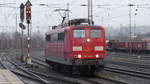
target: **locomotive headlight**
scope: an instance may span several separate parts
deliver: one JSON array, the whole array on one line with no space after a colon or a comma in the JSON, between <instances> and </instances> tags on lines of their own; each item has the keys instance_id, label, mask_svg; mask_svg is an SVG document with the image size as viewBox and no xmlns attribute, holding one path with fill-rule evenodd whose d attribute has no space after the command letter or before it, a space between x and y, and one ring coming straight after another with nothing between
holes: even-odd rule
<instances>
[{"instance_id":1,"label":"locomotive headlight","mask_svg":"<svg viewBox=\"0 0 150 84\"><path fill-rule=\"evenodd\" d=\"M82 47L80 46L74 46L73 49L73 51L82 51Z\"/></svg>"},{"instance_id":2,"label":"locomotive headlight","mask_svg":"<svg viewBox=\"0 0 150 84\"><path fill-rule=\"evenodd\" d=\"M95 46L95 50L98 51L103 51L103 46Z\"/></svg>"},{"instance_id":3,"label":"locomotive headlight","mask_svg":"<svg viewBox=\"0 0 150 84\"><path fill-rule=\"evenodd\" d=\"M83 57L79 54L78 57L79 58Z\"/></svg>"},{"instance_id":4,"label":"locomotive headlight","mask_svg":"<svg viewBox=\"0 0 150 84\"><path fill-rule=\"evenodd\" d=\"M88 38L87 41L88 42L92 41Z\"/></svg>"},{"instance_id":5,"label":"locomotive headlight","mask_svg":"<svg viewBox=\"0 0 150 84\"><path fill-rule=\"evenodd\" d=\"M97 53L96 56L96 58L99 58L100 57Z\"/></svg>"}]
</instances>

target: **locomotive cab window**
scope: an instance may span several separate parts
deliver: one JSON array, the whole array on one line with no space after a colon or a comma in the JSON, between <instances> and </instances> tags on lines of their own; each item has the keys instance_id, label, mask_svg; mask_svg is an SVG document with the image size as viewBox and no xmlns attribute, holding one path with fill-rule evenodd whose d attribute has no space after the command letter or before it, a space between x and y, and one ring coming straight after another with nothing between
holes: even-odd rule
<instances>
[{"instance_id":1,"label":"locomotive cab window","mask_svg":"<svg viewBox=\"0 0 150 84\"><path fill-rule=\"evenodd\" d=\"M78 30L80 29L76 30L74 30L73 33L74 37L77 38L85 38L86 34L86 31L84 30L80 30L82 29Z\"/></svg>"},{"instance_id":2,"label":"locomotive cab window","mask_svg":"<svg viewBox=\"0 0 150 84\"><path fill-rule=\"evenodd\" d=\"M93 30L91 30L91 37L94 38L101 38L102 37L102 33L101 30L96 29L98 30L95 29Z\"/></svg>"}]
</instances>

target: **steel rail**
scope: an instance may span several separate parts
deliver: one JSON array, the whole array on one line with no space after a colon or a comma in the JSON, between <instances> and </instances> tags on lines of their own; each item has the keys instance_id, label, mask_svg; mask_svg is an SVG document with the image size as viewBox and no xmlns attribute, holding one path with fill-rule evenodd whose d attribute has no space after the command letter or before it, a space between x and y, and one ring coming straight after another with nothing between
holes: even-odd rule
<instances>
[{"instance_id":1,"label":"steel rail","mask_svg":"<svg viewBox=\"0 0 150 84\"><path fill-rule=\"evenodd\" d=\"M149 55L150 57L150 54L133 54L130 56L126 53L122 53L114 52L116 53L110 52L106 53L109 55L117 55L129 57L133 58L137 58L137 60L139 55L142 59L143 58L150 58Z\"/></svg>"},{"instance_id":2,"label":"steel rail","mask_svg":"<svg viewBox=\"0 0 150 84\"><path fill-rule=\"evenodd\" d=\"M150 66L149 65L141 64L132 63L126 62L121 62L111 61L107 61L107 63L120 65L127 66L138 67L139 68L150 69Z\"/></svg>"},{"instance_id":3,"label":"steel rail","mask_svg":"<svg viewBox=\"0 0 150 84\"><path fill-rule=\"evenodd\" d=\"M68 84L80 84L80 83L74 81L68 80L62 78L59 78L54 76L51 76L43 73L45 73L37 72L37 71L26 70L25 68L18 66L16 63L9 61L17 67L22 70L29 74L32 75L40 79L40 80L45 81L46 84L50 84L46 81L41 78L41 75L42 77L49 78L56 80L56 81L60 81ZM37 63L41 65L44 65L44 64L40 64L40 63L36 62ZM33 61L33 60L32 61ZM35 61L34 62L35 62ZM48 67L48 66L47 66ZM30 73L29 73L30 72Z\"/></svg>"},{"instance_id":4,"label":"steel rail","mask_svg":"<svg viewBox=\"0 0 150 84\"><path fill-rule=\"evenodd\" d=\"M12 69L10 69L7 67L6 66L2 61L3 60L0 60L0 64L1 64L3 68L9 70L15 74L25 78L31 79L37 82L37 81L42 83L43 84L48 84L42 81L37 78L29 76L19 72ZM25 84L29 84L28 83L22 80L22 82L24 82ZM21 80L21 79L20 78L20 80Z\"/></svg>"},{"instance_id":5,"label":"steel rail","mask_svg":"<svg viewBox=\"0 0 150 84\"><path fill-rule=\"evenodd\" d=\"M6 60L17 68L17 70L22 71L34 77L32 79L36 79L36 81L39 81L42 82L42 84L50 84L49 82L35 74L34 73L29 72L25 68L22 67L17 65L17 64L9 60L8 57L6 56ZM16 73L18 73L14 71L14 70L7 68L9 70ZM24 77L28 77L24 75ZM5 66L5 65L4 66ZM18 74L19 74L19 73ZM21 75L21 74L20 74ZM23 75L22 75L23 76ZM35 78L34 78L35 77Z\"/></svg>"},{"instance_id":6,"label":"steel rail","mask_svg":"<svg viewBox=\"0 0 150 84\"><path fill-rule=\"evenodd\" d=\"M77 76L73 76L73 78L76 78L80 80L86 81L93 84L102 84L96 81L91 80L81 77ZM40 61L31 60L34 62L45 67L50 67L44 64L39 62L39 61L44 62L46 62L38 58L32 56L33 59L39 60ZM127 83L119 81L118 79L118 81L116 80L109 79L105 78L103 78L96 76L97 77L101 79L102 79L113 82L121 84L127 84Z\"/></svg>"},{"instance_id":7,"label":"steel rail","mask_svg":"<svg viewBox=\"0 0 150 84\"><path fill-rule=\"evenodd\" d=\"M64 78L60 78L48 75L47 74L35 71L28 70L31 72L39 75L40 75L44 77L50 78L58 81L64 82L68 84L80 84L80 83L75 81L63 79Z\"/></svg>"},{"instance_id":8,"label":"steel rail","mask_svg":"<svg viewBox=\"0 0 150 84\"><path fill-rule=\"evenodd\" d=\"M105 67L104 70L117 73L128 75L142 78L149 79L150 79L150 73L140 72L141 71L130 70L120 69L112 67Z\"/></svg>"},{"instance_id":9,"label":"steel rail","mask_svg":"<svg viewBox=\"0 0 150 84\"><path fill-rule=\"evenodd\" d=\"M88 82L94 84L101 84L95 81L89 80L84 78L78 77L80 76L76 77L78 76L74 76L71 78L77 78L79 80ZM46 65L38 62L34 60L31 60L36 63L44 66L45 67L50 67ZM31 58L44 62L46 62L38 58L34 57ZM35 72L34 73L40 74L38 75L43 75L43 74ZM49 77L49 75L46 76ZM32 72L33 72L33 71L32 70Z\"/></svg>"}]
</instances>

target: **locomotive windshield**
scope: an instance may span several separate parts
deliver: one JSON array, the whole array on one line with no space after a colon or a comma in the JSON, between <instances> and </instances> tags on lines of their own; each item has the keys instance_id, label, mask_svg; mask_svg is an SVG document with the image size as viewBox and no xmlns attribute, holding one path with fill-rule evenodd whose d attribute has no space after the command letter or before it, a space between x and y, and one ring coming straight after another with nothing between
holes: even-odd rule
<instances>
[{"instance_id":1,"label":"locomotive windshield","mask_svg":"<svg viewBox=\"0 0 150 84\"><path fill-rule=\"evenodd\" d=\"M77 38L85 38L85 33L86 35L85 30L80 30L82 29L78 30L74 30L74 37Z\"/></svg>"},{"instance_id":2,"label":"locomotive windshield","mask_svg":"<svg viewBox=\"0 0 150 84\"><path fill-rule=\"evenodd\" d=\"M101 38L102 37L102 33L101 30L98 30L94 29L96 30L91 30L91 37L94 38Z\"/></svg>"}]
</instances>

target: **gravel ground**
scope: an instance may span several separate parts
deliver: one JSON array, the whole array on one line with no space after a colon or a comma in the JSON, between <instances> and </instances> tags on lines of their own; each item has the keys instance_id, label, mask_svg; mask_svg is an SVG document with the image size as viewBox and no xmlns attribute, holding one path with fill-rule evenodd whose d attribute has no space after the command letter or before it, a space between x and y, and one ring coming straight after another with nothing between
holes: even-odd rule
<instances>
[{"instance_id":1,"label":"gravel ground","mask_svg":"<svg viewBox=\"0 0 150 84\"><path fill-rule=\"evenodd\" d=\"M1 58L3 54L6 54L4 52L0 52L0 61L3 60ZM0 69L4 69L4 68L0 62L0 68Z\"/></svg>"},{"instance_id":2,"label":"gravel ground","mask_svg":"<svg viewBox=\"0 0 150 84\"><path fill-rule=\"evenodd\" d=\"M129 55L129 53L125 53L121 52L123 53L119 52L107 52L107 56L109 57L113 57L124 58L124 59L127 58L139 60L143 60L148 61L150 60L150 54L133 54Z\"/></svg>"},{"instance_id":3,"label":"gravel ground","mask_svg":"<svg viewBox=\"0 0 150 84\"><path fill-rule=\"evenodd\" d=\"M134 77L130 76L117 73L108 72L106 71L101 72L104 73L117 79L118 79L122 80L123 78L123 80L128 82L128 84L150 84L150 80L140 78L136 77Z\"/></svg>"},{"instance_id":4,"label":"gravel ground","mask_svg":"<svg viewBox=\"0 0 150 84\"><path fill-rule=\"evenodd\" d=\"M32 79L25 78L21 76L17 75L19 79L25 83L30 84L40 84L40 83L30 80ZM3 57L1 56L13 56L9 54L11 53L7 52L0 52L0 61L2 57L3 61L2 59L3 63L5 62ZM13 67L12 64L6 63L5 66L6 64L8 65L6 66ZM4 69L4 68L0 63L0 69ZM19 61L15 61L13 58L12 61L18 62ZM13 69L15 70L16 68ZM6 62L7 62L7 61L6 60ZM16 71L17 71L18 70L16 70Z\"/></svg>"},{"instance_id":5,"label":"gravel ground","mask_svg":"<svg viewBox=\"0 0 150 84\"><path fill-rule=\"evenodd\" d=\"M101 84L117 84L115 83L111 81L111 82L104 79L97 78L93 77L95 78L91 77L93 78L89 77L84 77L83 75L83 78L90 80L99 82ZM65 80L66 79L70 79L73 78L71 79L75 81L79 81L82 83L82 80L80 80L77 78L77 80L76 79L76 78L72 77L66 76L65 77L63 73L63 75L55 72L53 70L49 69L45 69L44 68L43 72L47 72L47 71L48 70L48 72L49 72L51 72L47 74L49 74L54 73L59 76L60 75L64 76ZM36 52L32 52L31 55L32 56L38 58L36 57L43 59L41 60L45 60L44 52L40 50ZM42 67L41 70L39 68L38 71L41 71L43 69ZM83 84L85 84L84 82ZM38 53L37 54L37 52L38 52ZM80 77L80 76L79 75L79 77ZM81 75L81 77L82 77L82 76Z\"/></svg>"},{"instance_id":6,"label":"gravel ground","mask_svg":"<svg viewBox=\"0 0 150 84\"><path fill-rule=\"evenodd\" d=\"M2 65L0 63L0 69L3 69Z\"/></svg>"},{"instance_id":7,"label":"gravel ground","mask_svg":"<svg viewBox=\"0 0 150 84\"><path fill-rule=\"evenodd\" d=\"M115 53L117 52L113 53L115 52L112 53L108 52L107 55L107 59L106 59L108 62L106 66L112 66L118 68L132 70L141 71L146 73L150 73L150 69L146 69L137 67L133 67L132 65L126 66L118 65L109 63L109 61L120 62L131 63L135 64L133 63L137 64L150 65L150 56L146 55L134 55L128 56L128 53ZM120 76L120 78L122 78L127 81L128 81L129 84L150 84L150 80L140 78L136 77L129 76L115 73L113 74L116 75ZM108 73L107 71L106 73ZM149 59L146 59L147 58Z\"/></svg>"},{"instance_id":8,"label":"gravel ground","mask_svg":"<svg viewBox=\"0 0 150 84\"><path fill-rule=\"evenodd\" d=\"M112 76L112 77L116 76L120 79L124 79L124 80L128 81L129 84L150 84L150 80L146 80L141 78L133 77L126 75L121 75L123 74L114 73L105 71L101 71L103 72L99 72L107 75L108 74ZM43 67L40 67L36 68L30 68L30 70L36 71L43 72L50 75L54 75L55 73L55 76L61 76L66 79L71 79L75 81L79 81L82 82L83 80L76 79L68 76L64 76L59 73L57 73L54 71L48 68ZM21 66L25 66L25 63L22 63L20 60L20 52L10 52L6 54L10 54L12 53L14 54L9 56L13 57L12 61L14 61ZM134 67L130 66L132 67L118 65L110 64L109 63L105 66L112 66L118 68L125 68L142 71L146 72L150 72L150 70L146 69L143 69ZM44 51L39 49L40 50L38 50L31 52L31 56L37 57L38 58L42 58L40 59L45 60ZM115 83L107 81L102 79L96 78L87 78L87 79L95 81L98 81L99 83L106 84L115 84ZM113 57L109 56L111 57L108 56L107 60L116 61L122 61L126 62L127 60L130 61L127 59L118 59L117 57ZM29 82L31 83L29 84L37 84L39 83L31 82L33 81L26 79L22 79ZM60 82L56 83L54 84L60 84ZM139 62L142 63L144 64L144 62ZM133 62L135 61L131 61L129 62ZM0 67L1 69L1 64ZM55 82L57 81L52 81Z\"/></svg>"},{"instance_id":9,"label":"gravel ground","mask_svg":"<svg viewBox=\"0 0 150 84\"><path fill-rule=\"evenodd\" d=\"M133 76L124 75L115 73L105 72L104 70L104 73L108 73L112 75L114 75L120 77L120 78L125 80L128 81L129 84L150 84L150 80L140 78L136 77L131 77ZM139 68L130 66L131 67L127 66L125 66L110 64L108 62L107 66L112 66L118 68L122 68L132 70L142 71L145 72L150 73L150 70L148 69ZM39 51L39 53L34 52L34 54L33 52L34 56L38 56L42 59L44 60L44 52L43 51ZM143 64L141 63L146 64L147 64L147 61L141 61L135 60L135 62L132 60L130 62L134 63L139 62L137 63ZM108 57L109 60L118 61L120 60L114 58L112 59ZM125 61L123 62L127 62L127 60L124 60ZM105 81L106 84L110 84L108 83ZM119 61L123 61L123 60L121 60ZM97 80L95 79L94 79L92 80ZM36 54L38 55L35 55Z\"/></svg>"},{"instance_id":10,"label":"gravel ground","mask_svg":"<svg viewBox=\"0 0 150 84\"><path fill-rule=\"evenodd\" d=\"M105 72L104 70L104 73L107 73L108 75L108 73L112 75L117 76L121 79L123 79L127 81L128 81L129 84L150 84L150 80L140 78L136 77L134 77L126 75L119 74L110 72ZM145 72L150 73L150 70L149 69L145 69L129 66L131 67L127 66L125 66L110 64L109 63L105 66L112 66L118 68L122 68L132 70L142 71ZM36 57L37 56L38 56L42 59L45 60L44 53L43 51L39 50L38 53L36 52L31 53ZM108 57L108 59L112 61L112 60L115 61L122 61L127 62L127 60L130 61L128 59L124 60L125 59L121 60L120 59L118 60L116 56L116 60L113 56L113 59ZM129 62L136 63L136 62L142 64L147 64L147 61L143 61L135 60L135 62L132 60ZM108 82L108 83L105 81L105 83L104 84L106 83L106 84L111 84ZM93 79L91 80L95 80L97 79ZM101 73L103 73L102 71Z\"/></svg>"},{"instance_id":11,"label":"gravel ground","mask_svg":"<svg viewBox=\"0 0 150 84\"><path fill-rule=\"evenodd\" d=\"M77 78L66 76L64 76L64 75L60 73L56 73L56 72L48 68L39 66L39 67L32 68L28 68L29 70L34 71L41 73L47 74L48 75L52 75L59 78L59 77L63 77L61 78L64 79L68 80L68 79L73 81L77 81L81 83L82 84L91 84L91 83L84 81L86 80L81 80ZM19 64L21 66L25 66L25 63L22 63L20 60L20 52L13 52L13 55L9 55L11 56L11 60L14 61L15 61L15 63ZM39 50L40 51L32 52L31 51L31 56L33 56L37 58L42 58L40 59L45 60L43 51ZM52 78L48 78L46 79L50 79L48 80L55 84L67 84L65 83L51 79ZM27 79L26 79L23 78L23 80L29 82L29 84L37 84L32 81ZM106 81L102 79L100 79L96 81L100 81L100 84L101 84L102 81ZM110 82L109 84L114 84ZM10 54L12 53L11 51ZM36 65L35 63L34 65Z\"/></svg>"},{"instance_id":12,"label":"gravel ground","mask_svg":"<svg viewBox=\"0 0 150 84\"><path fill-rule=\"evenodd\" d=\"M126 66L113 64L107 64L107 66L110 66L115 67L121 69L134 70L147 73L150 73L150 69L138 68L139 67Z\"/></svg>"}]
</instances>

